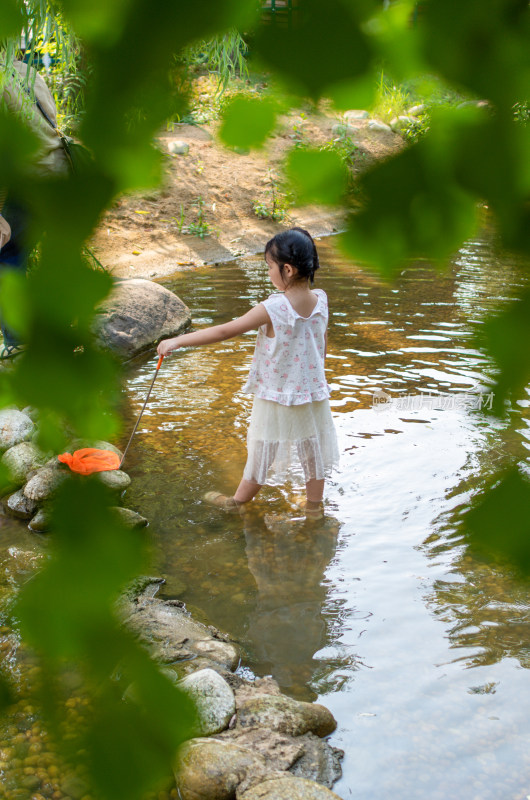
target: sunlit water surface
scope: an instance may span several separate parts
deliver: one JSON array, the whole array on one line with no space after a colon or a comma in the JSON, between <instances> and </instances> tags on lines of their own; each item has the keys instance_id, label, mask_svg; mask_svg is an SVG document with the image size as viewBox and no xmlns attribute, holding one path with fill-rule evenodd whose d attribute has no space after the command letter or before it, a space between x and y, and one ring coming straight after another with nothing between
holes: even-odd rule
<instances>
[{"instance_id":1,"label":"sunlit water surface","mask_svg":"<svg viewBox=\"0 0 530 800\"><path fill-rule=\"evenodd\" d=\"M404 270L394 284L386 284L335 254L331 240L320 244L322 268L316 284L327 291L330 304L328 375L341 450L341 466L326 490L327 518L321 526L265 522L264 515L288 513L294 491L266 488L249 517L227 516L200 501L206 490L235 491L245 460L245 435L252 399L241 392L253 351L255 332L217 345L177 352L164 362L126 465L134 480L124 502L150 518L155 570L166 578L163 596L181 598L195 615L229 633L244 649L244 667L258 675L273 674L284 691L299 699L318 700L330 708L339 724L330 742L344 749L343 778L333 788L342 798L515 800L530 795L530 721L527 702L530 664L527 590L506 570L478 563L469 556L457 529L460 510L494 470L506 463L527 462L529 445L528 400L521 402L504 422L476 409L481 391L485 401L495 372L472 338L490 310L505 303L525 278L522 265L497 254L490 235L462 247L447 272L439 273L420 265ZM261 257L232 264L183 272L167 283L190 307L196 327L221 323L240 315L273 292ZM143 402L156 364L151 359L132 369L128 383L131 425ZM387 392L386 402L373 406L373 392Z\"/></svg>"}]
</instances>

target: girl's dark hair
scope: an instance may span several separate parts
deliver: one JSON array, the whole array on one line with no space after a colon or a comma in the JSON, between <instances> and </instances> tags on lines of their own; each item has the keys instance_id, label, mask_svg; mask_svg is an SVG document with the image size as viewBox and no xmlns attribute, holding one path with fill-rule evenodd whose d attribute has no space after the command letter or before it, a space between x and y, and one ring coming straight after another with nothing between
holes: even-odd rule
<instances>
[{"instance_id":1,"label":"girl's dark hair","mask_svg":"<svg viewBox=\"0 0 530 800\"><path fill-rule=\"evenodd\" d=\"M298 280L308 280L313 284L315 271L319 268L319 259L315 243L308 231L298 227L294 227L276 235L266 243L265 256L269 253L274 261L278 264L280 273L283 279L283 269L286 264L293 266L298 272Z\"/></svg>"}]
</instances>

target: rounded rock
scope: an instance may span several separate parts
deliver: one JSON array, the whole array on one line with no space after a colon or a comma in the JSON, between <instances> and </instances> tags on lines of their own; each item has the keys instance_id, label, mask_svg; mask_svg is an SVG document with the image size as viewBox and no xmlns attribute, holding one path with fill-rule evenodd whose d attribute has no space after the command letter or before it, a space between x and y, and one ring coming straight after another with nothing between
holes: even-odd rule
<instances>
[{"instance_id":1,"label":"rounded rock","mask_svg":"<svg viewBox=\"0 0 530 800\"><path fill-rule=\"evenodd\" d=\"M335 730L336 722L330 711L322 705L297 701L284 695L270 695L265 694L252 697L244 701L238 709L238 724L242 727L262 726L292 736L297 736L310 732L320 737L327 736Z\"/></svg>"},{"instance_id":2,"label":"rounded rock","mask_svg":"<svg viewBox=\"0 0 530 800\"><path fill-rule=\"evenodd\" d=\"M130 528L135 529L144 527L148 525L148 520L139 514L129 509L120 507L113 507L113 510L121 523Z\"/></svg>"},{"instance_id":3,"label":"rounded rock","mask_svg":"<svg viewBox=\"0 0 530 800\"><path fill-rule=\"evenodd\" d=\"M368 126L371 130L375 130L387 132L393 132L390 126L378 120L372 119L368 121Z\"/></svg>"},{"instance_id":4,"label":"rounded rock","mask_svg":"<svg viewBox=\"0 0 530 800\"><path fill-rule=\"evenodd\" d=\"M69 774L61 781L61 791L74 800L79 800L88 794L89 788L88 784L76 774Z\"/></svg>"},{"instance_id":5,"label":"rounded rock","mask_svg":"<svg viewBox=\"0 0 530 800\"><path fill-rule=\"evenodd\" d=\"M426 104L418 104L408 109L407 114L413 116L425 114L427 112L428 108Z\"/></svg>"},{"instance_id":6,"label":"rounded rock","mask_svg":"<svg viewBox=\"0 0 530 800\"><path fill-rule=\"evenodd\" d=\"M0 452L4 452L15 445L28 440L32 435L35 430L35 425L28 415L16 409L5 409L0 412Z\"/></svg>"},{"instance_id":7,"label":"rounded rock","mask_svg":"<svg viewBox=\"0 0 530 800\"><path fill-rule=\"evenodd\" d=\"M191 649L199 655L217 663L231 670L235 670L239 663L240 657L238 650L234 645L214 639L200 640L193 643Z\"/></svg>"},{"instance_id":8,"label":"rounded rock","mask_svg":"<svg viewBox=\"0 0 530 800\"><path fill-rule=\"evenodd\" d=\"M117 469L118 470L109 470L98 473L98 477L101 482L109 488L120 492L125 490L131 483L131 479L128 474L121 470Z\"/></svg>"},{"instance_id":9,"label":"rounded rock","mask_svg":"<svg viewBox=\"0 0 530 800\"><path fill-rule=\"evenodd\" d=\"M370 118L369 112L365 110L349 110L343 113L343 118L348 122L362 120Z\"/></svg>"},{"instance_id":10,"label":"rounded rock","mask_svg":"<svg viewBox=\"0 0 530 800\"><path fill-rule=\"evenodd\" d=\"M226 681L213 669L207 668L195 672L184 678L179 685L192 699L196 706L198 718L197 731L199 735L206 736L221 732L227 728L236 710L234 693Z\"/></svg>"},{"instance_id":11,"label":"rounded rock","mask_svg":"<svg viewBox=\"0 0 530 800\"><path fill-rule=\"evenodd\" d=\"M402 115L393 119L390 123L392 130L399 133L404 128L417 123L417 121L414 117Z\"/></svg>"},{"instance_id":12,"label":"rounded rock","mask_svg":"<svg viewBox=\"0 0 530 800\"><path fill-rule=\"evenodd\" d=\"M42 507L35 515L31 520L28 527L31 531L36 532L42 533L50 531L51 522L49 514L47 510Z\"/></svg>"},{"instance_id":13,"label":"rounded rock","mask_svg":"<svg viewBox=\"0 0 530 800\"><path fill-rule=\"evenodd\" d=\"M187 306L170 290L152 281L141 279L128 279L117 282L109 297L99 306L94 325L97 340L102 348L109 350L122 359L128 359L152 346L158 339L174 336L190 324L191 315Z\"/></svg>"},{"instance_id":14,"label":"rounded rock","mask_svg":"<svg viewBox=\"0 0 530 800\"><path fill-rule=\"evenodd\" d=\"M7 499L7 507L10 513L14 516L20 519L31 519L35 514L37 507L36 501L27 498L22 490L18 490Z\"/></svg>"},{"instance_id":15,"label":"rounded rock","mask_svg":"<svg viewBox=\"0 0 530 800\"><path fill-rule=\"evenodd\" d=\"M36 472L26 485L23 490L26 497L32 500L39 502L48 498L54 494L60 485L66 478L66 473L61 471L54 467L50 466L46 466Z\"/></svg>"},{"instance_id":16,"label":"rounded rock","mask_svg":"<svg viewBox=\"0 0 530 800\"><path fill-rule=\"evenodd\" d=\"M340 800L338 795L329 789L319 784L304 778L292 777L286 776L286 777L271 779L252 787L239 796L239 800Z\"/></svg>"},{"instance_id":17,"label":"rounded rock","mask_svg":"<svg viewBox=\"0 0 530 800\"><path fill-rule=\"evenodd\" d=\"M189 144L180 140L171 140L168 144L168 149L171 154L176 155L187 155L189 152Z\"/></svg>"},{"instance_id":18,"label":"rounded rock","mask_svg":"<svg viewBox=\"0 0 530 800\"><path fill-rule=\"evenodd\" d=\"M103 450L107 450L116 454L117 454L121 460L123 457L123 452L116 446L106 441L100 440L77 439L72 441L68 449L72 452L76 450L87 448L93 448Z\"/></svg>"},{"instance_id":19,"label":"rounded rock","mask_svg":"<svg viewBox=\"0 0 530 800\"><path fill-rule=\"evenodd\" d=\"M179 750L176 777L182 800L233 800L236 788L244 781L247 775L266 774L266 761L246 748L214 739L197 738L186 742Z\"/></svg>"},{"instance_id":20,"label":"rounded rock","mask_svg":"<svg viewBox=\"0 0 530 800\"><path fill-rule=\"evenodd\" d=\"M21 486L25 483L30 472L43 464L44 456L40 451L33 443L25 441L10 447L2 456L2 462L7 468L14 486Z\"/></svg>"},{"instance_id":21,"label":"rounded rock","mask_svg":"<svg viewBox=\"0 0 530 800\"><path fill-rule=\"evenodd\" d=\"M335 123L332 127L332 134L337 137L345 137L354 135L357 131L349 125L345 124L338 122L340 123Z\"/></svg>"}]
</instances>

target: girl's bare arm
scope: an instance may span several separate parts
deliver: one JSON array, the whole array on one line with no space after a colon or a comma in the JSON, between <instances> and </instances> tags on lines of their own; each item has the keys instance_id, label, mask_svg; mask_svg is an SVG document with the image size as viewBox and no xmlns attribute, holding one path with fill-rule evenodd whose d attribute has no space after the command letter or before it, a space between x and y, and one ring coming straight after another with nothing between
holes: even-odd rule
<instances>
[{"instance_id":1,"label":"girl's bare arm","mask_svg":"<svg viewBox=\"0 0 530 800\"><path fill-rule=\"evenodd\" d=\"M205 345L233 338L248 331L256 329L269 322L270 318L263 304L258 304L244 315L232 321L161 341L158 346L157 351L160 356L165 356L176 349L184 347Z\"/></svg>"}]
</instances>

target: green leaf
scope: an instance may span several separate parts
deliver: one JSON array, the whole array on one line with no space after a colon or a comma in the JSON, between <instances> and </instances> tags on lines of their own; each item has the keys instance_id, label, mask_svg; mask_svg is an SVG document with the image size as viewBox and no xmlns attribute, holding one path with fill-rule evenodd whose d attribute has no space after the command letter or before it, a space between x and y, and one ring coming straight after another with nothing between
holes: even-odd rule
<instances>
[{"instance_id":1,"label":"green leaf","mask_svg":"<svg viewBox=\"0 0 530 800\"><path fill-rule=\"evenodd\" d=\"M0 312L7 327L18 335L19 340L27 340L31 317L31 312L27 289L26 277L18 271L12 270L5 270L0 275Z\"/></svg>"},{"instance_id":2,"label":"green leaf","mask_svg":"<svg viewBox=\"0 0 530 800\"><path fill-rule=\"evenodd\" d=\"M52 524L54 535L55 557L25 586L17 601L17 611L25 640L41 652L46 652L53 658L86 659L90 654L92 631L114 624L110 604L117 597L119 589L141 571L143 557L141 535L118 524L111 511L112 495L95 476L78 476L70 474L58 493L53 507ZM37 617L33 612L36 603L41 611Z\"/></svg>"},{"instance_id":3,"label":"green leaf","mask_svg":"<svg viewBox=\"0 0 530 800\"><path fill-rule=\"evenodd\" d=\"M24 21L24 16L17 0L2 0L2 7L0 17L0 42L10 37L17 36L21 31Z\"/></svg>"},{"instance_id":4,"label":"green leaf","mask_svg":"<svg viewBox=\"0 0 530 800\"><path fill-rule=\"evenodd\" d=\"M342 201L346 190L348 177L346 167L338 154L330 151L308 150L295 149L290 152L286 164L286 174L296 198L296 202L301 205L313 203L338 204Z\"/></svg>"},{"instance_id":5,"label":"green leaf","mask_svg":"<svg viewBox=\"0 0 530 800\"><path fill-rule=\"evenodd\" d=\"M352 257L375 266L387 277L391 277L412 259L422 257L443 263L474 231L477 225L476 199L461 187L457 179L455 166L451 161L454 143L464 127L474 124L475 114L464 111L457 113L435 116L430 133L419 143L376 165L360 180L360 191L366 199L360 211L350 216L348 230L339 240L342 248Z\"/></svg>"},{"instance_id":6,"label":"green leaf","mask_svg":"<svg viewBox=\"0 0 530 800\"><path fill-rule=\"evenodd\" d=\"M339 110L344 111L352 109L368 109L372 107L375 101L377 84L375 77L372 73L366 73L356 78L339 81L327 87L326 92L327 96L332 100L335 107Z\"/></svg>"},{"instance_id":7,"label":"green leaf","mask_svg":"<svg viewBox=\"0 0 530 800\"><path fill-rule=\"evenodd\" d=\"M0 712L5 712L16 700L16 695L11 682L6 675L0 673Z\"/></svg>"},{"instance_id":8,"label":"green leaf","mask_svg":"<svg viewBox=\"0 0 530 800\"><path fill-rule=\"evenodd\" d=\"M456 175L461 186L486 202L495 215L504 245L510 249L530 250L530 233L528 203L530 199L530 155L529 128L515 124L511 108L507 113L485 114L477 118L475 124L462 128L452 148Z\"/></svg>"},{"instance_id":9,"label":"green leaf","mask_svg":"<svg viewBox=\"0 0 530 800\"><path fill-rule=\"evenodd\" d=\"M369 37L362 31L362 24L366 18L376 7L374 3L368 2L361 3L350 0L328 0L324 7L320 0L305 0L291 30L277 26L261 26L257 33L254 45L256 54L270 68L275 69L296 93L309 95L315 99L326 93L327 88L362 76L368 68L374 53Z\"/></svg>"},{"instance_id":10,"label":"green leaf","mask_svg":"<svg viewBox=\"0 0 530 800\"><path fill-rule=\"evenodd\" d=\"M262 146L265 140L273 132L276 116L276 104L272 101L258 98L252 99L236 96L228 104L223 114L220 132L220 137L226 145L232 147L249 148Z\"/></svg>"},{"instance_id":11,"label":"green leaf","mask_svg":"<svg viewBox=\"0 0 530 800\"><path fill-rule=\"evenodd\" d=\"M24 587L18 598L15 609L25 641L43 656L44 672L40 699L56 736L63 729L65 714L58 677L66 662L74 664L83 676L83 691L90 699L90 724L79 727L69 748L71 755L84 748L91 764L91 777L103 798L138 800L169 773L178 746L190 735L195 716L191 701L162 674L119 619L114 605L119 593L141 569L144 555L143 534L120 526L109 505L115 501L111 492L102 485L97 476L78 476L71 474L54 501L52 525L54 530L53 557ZM128 685L134 686L134 699L124 700L123 694Z\"/></svg>"},{"instance_id":12,"label":"green leaf","mask_svg":"<svg viewBox=\"0 0 530 800\"><path fill-rule=\"evenodd\" d=\"M0 185L4 186L16 183L22 171L27 169L27 164L32 162L39 148L39 142L36 136L17 118L9 113L0 111Z\"/></svg>"},{"instance_id":13,"label":"green leaf","mask_svg":"<svg viewBox=\"0 0 530 800\"><path fill-rule=\"evenodd\" d=\"M508 563L526 576L530 575L530 481L522 476L516 468L501 477L498 483L474 501L472 507L463 517L463 528L472 550L481 557Z\"/></svg>"},{"instance_id":14,"label":"green leaf","mask_svg":"<svg viewBox=\"0 0 530 800\"><path fill-rule=\"evenodd\" d=\"M120 666L125 678L131 681L134 688L134 699L124 703L116 693L115 687L109 686L98 707L91 727L86 736L86 746L91 754L95 766L94 779L102 795L109 798L126 797L136 800L144 796L147 790L169 774L179 745L190 736L195 718L194 708L186 695L175 687L166 676L162 675L145 654L142 659L138 656L123 660Z\"/></svg>"},{"instance_id":15,"label":"green leaf","mask_svg":"<svg viewBox=\"0 0 530 800\"><path fill-rule=\"evenodd\" d=\"M530 380L530 350L528 346L530 339L530 290L526 289L519 297L514 299L506 309L496 316L491 317L485 321L479 334L479 342L486 347L489 353L495 360L500 371L496 380L493 410L498 414L504 412L504 402L511 392L515 397L523 393Z\"/></svg>"},{"instance_id":16,"label":"green leaf","mask_svg":"<svg viewBox=\"0 0 530 800\"><path fill-rule=\"evenodd\" d=\"M516 0L490 0L486 11L483 0L432 0L425 4L422 19L424 53L426 61L449 80L460 86L466 86L481 98L493 100L498 107L511 108L516 101L528 98L530 83L530 62L528 44L530 37L530 11L527 2Z\"/></svg>"},{"instance_id":17,"label":"green leaf","mask_svg":"<svg viewBox=\"0 0 530 800\"><path fill-rule=\"evenodd\" d=\"M392 75L395 81L400 81L410 77L420 75L426 71L421 50L422 39L421 32L416 26L410 25L417 4L416 0L401 0L380 8L377 14L372 17L364 28L371 34L374 47L378 50L379 64L384 64L384 70Z\"/></svg>"}]
</instances>

